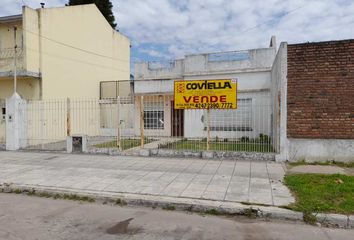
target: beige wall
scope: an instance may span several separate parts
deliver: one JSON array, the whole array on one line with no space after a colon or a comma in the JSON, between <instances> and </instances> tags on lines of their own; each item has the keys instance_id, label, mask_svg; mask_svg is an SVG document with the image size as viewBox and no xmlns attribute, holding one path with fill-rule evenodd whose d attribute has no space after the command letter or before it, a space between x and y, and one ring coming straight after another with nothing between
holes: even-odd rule
<instances>
[{"instance_id":1,"label":"beige wall","mask_svg":"<svg viewBox=\"0 0 354 240\"><path fill-rule=\"evenodd\" d=\"M24 25L32 31L39 32L35 24L37 19L36 15L38 11L40 29L39 31L42 36L37 44L36 34L25 31L26 49L27 57L26 59L27 67L33 71L37 69L36 63L39 62L39 66L42 74L42 83L43 99L68 97L75 98L86 97L99 98L99 82L111 80L128 80L130 75L130 42L128 38L112 29L95 5L84 5L67 7L35 10L28 8L24 8ZM41 56L36 55L36 49L41 48ZM82 51L75 48L83 49L90 52ZM67 44L74 47L68 47Z\"/></svg>"},{"instance_id":2,"label":"beige wall","mask_svg":"<svg viewBox=\"0 0 354 240\"><path fill-rule=\"evenodd\" d=\"M129 81L123 80L125 81L111 81L101 82L100 90L101 92L101 98L104 99L116 99L118 96L122 98L130 97L134 94L133 91L130 79Z\"/></svg>"},{"instance_id":3,"label":"beige wall","mask_svg":"<svg viewBox=\"0 0 354 240\"><path fill-rule=\"evenodd\" d=\"M21 20L16 22L6 23L0 23L0 73L9 72L13 72L14 68L14 27L17 26L17 35L16 42L18 47L17 54L18 58L17 59L17 67L18 71L24 70L23 57L23 50L22 52L23 46L22 24ZM1 77L0 80L1 82Z\"/></svg>"},{"instance_id":4,"label":"beige wall","mask_svg":"<svg viewBox=\"0 0 354 240\"><path fill-rule=\"evenodd\" d=\"M38 79L29 77L25 78L23 77L19 77L17 81L17 91L22 98L27 99L38 99L40 94L40 88ZM13 78L0 78L0 99L5 99L11 97L13 93L14 82Z\"/></svg>"},{"instance_id":5,"label":"beige wall","mask_svg":"<svg viewBox=\"0 0 354 240\"><path fill-rule=\"evenodd\" d=\"M18 26L18 36L17 43L20 48L24 44L23 56L19 62L25 73L42 74L42 85L38 79L40 95L43 99L62 98L80 98L84 97L99 98L99 81L130 80L130 40L120 33L112 29L95 5L91 4L77 6L43 9L32 9L27 7L23 7L23 31L21 21L13 23L0 24L0 48L13 48L13 31L7 31L13 29L14 25ZM7 91L12 83L0 77L0 97L8 97L11 92ZM0 72L13 70L13 61L10 57L6 62L6 68L4 67L5 63L0 61ZM19 93L25 97L30 96L38 96L36 87L34 93Z\"/></svg>"},{"instance_id":6,"label":"beige wall","mask_svg":"<svg viewBox=\"0 0 354 240\"><path fill-rule=\"evenodd\" d=\"M39 35L40 35L39 15L37 11L24 6L23 11L23 29L24 27L23 35L24 43L26 47L24 48L25 58L24 60L25 64L26 70L30 72L39 73L41 72L40 65L40 39Z\"/></svg>"},{"instance_id":7,"label":"beige wall","mask_svg":"<svg viewBox=\"0 0 354 240\"><path fill-rule=\"evenodd\" d=\"M0 49L13 48L14 46L14 26L17 26L17 44L20 49L22 46L22 21L16 21L18 22L4 23L0 23Z\"/></svg>"}]
</instances>

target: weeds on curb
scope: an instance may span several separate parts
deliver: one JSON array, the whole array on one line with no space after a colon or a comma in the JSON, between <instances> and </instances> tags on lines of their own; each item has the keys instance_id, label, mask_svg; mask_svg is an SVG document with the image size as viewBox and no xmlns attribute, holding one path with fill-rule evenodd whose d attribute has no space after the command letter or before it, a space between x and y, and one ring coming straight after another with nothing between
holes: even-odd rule
<instances>
[{"instance_id":1,"label":"weeds on curb","mask_svg":"<svg viewBox=\"0 0 354 240\"><path fill-rule=\"evenodd\" d=\"M21 194L23 192L19 189L15 189L13 192L16 194Z\"/></svg>"},{"instance_id":2,"label":"weeds on curb","mask_svg":"<svg viewBox=\"0 0 354 240\"><path fill-rule=\"evenodd\" d=\"M257 209L253 209L252 207L247 209L246 208L243 212L243 215L248 217L251 218L256 218L258 214L257 215L258 211Z\"/></svg>"},{"instance_id":3,"label":"weeds on curb","mask_svg":"<svg viewBox=\"0 0 354 240\"><path fill-rule=\"evenodd\" d=\"M87 196L79 196L75 194L63 194L62 197L62 199L71 200L78 201L91 202L95 202L95 200L94 199Z\"/></svg>"},{"instance_id":4,"label":"weeds on curb","mask_svg":"<svg viewBox=\"0 0 354 240\"><path fill-rule=\"evenodd\" d=\"M222 215L222 213L218 210L213 208L214 209L209 209L205 211L205 214L212 215L217 215L215 216Z\"/></svg>"},{"instance_id":5,"label":"weeds on curb","mask_svg":"<svg viewBox=\"0 0 354 240\"><path fill-rule=\"evenodd\" d=\"M315 215L314 215L310 212L303 212L303 218L304 222L305 222L312 225L316 225L317 221L317 219Z\"/></svg>"},{"instance_id":6,"label":"weeds on curb","mask_svg":"<svg viewBox=\"0 0 354 240\"><path fill-rule=\"evenodd\" d=\"M176 210L176 207L174 205L166 205L161 208L164 210L172 211Z\"/></svg>"},{"instance_id":7,"label":"weeds on curb","mask_svg":"<svg viewBox=\"0 0 354 240\"><path fill-rule=\"evenodd\" d=\"M92 198L87 196L81 196L74 194L66 194L52 193L44 191L37 191L33 189L13 189L5 192L7 193L24 194L30 196L35 196L47 198L60 199L70 200L86 202L94 202L96 201Z\"/></svg>"},{"instance_id":8,"label":"weeds on curb","mask_svg":"<svg viewBox=\"0 0 354 240\"><path fill-rule=\"evenodd\" d=\"M116 205L124 206L127 205L127 202L122 199L118 198L119 199L115 199L117 200L113 203Z\"/></svg>"}]
</instances>

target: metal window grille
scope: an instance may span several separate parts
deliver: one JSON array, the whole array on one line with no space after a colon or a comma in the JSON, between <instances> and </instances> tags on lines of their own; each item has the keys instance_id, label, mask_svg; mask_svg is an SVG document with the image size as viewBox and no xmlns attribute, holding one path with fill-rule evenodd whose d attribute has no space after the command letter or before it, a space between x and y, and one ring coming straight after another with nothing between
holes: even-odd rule
<instances>
[{"instance_id":1,"label":"metal window grille","mask_svg":"<svg viewBox=\"0 0 354 240\"><path fill-rule=\"evenodd\" d=\"M164 129L164 115L163 102L144 102L144 128L147 129Z\"/></svg>"},{"instance_id":2,"label":"metal window grille","mask_svg":"<svg viewBox=\"0 0 354 240\"><path fill-rule=\"evenodd\" d=\"M213 131L252 131L252 98L246 99L238 99L238 108L234 110L210 110L210 130ZM207 123L205 121L205 130Z\"/></svg>"}]
</instances>

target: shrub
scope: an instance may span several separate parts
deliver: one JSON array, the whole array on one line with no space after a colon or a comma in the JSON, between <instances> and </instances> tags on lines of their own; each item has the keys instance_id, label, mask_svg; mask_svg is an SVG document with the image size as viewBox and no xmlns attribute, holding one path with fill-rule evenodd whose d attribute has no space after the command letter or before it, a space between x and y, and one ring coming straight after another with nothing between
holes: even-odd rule
<instances>
[{"instance_id":1,"label":"shrub","mask_svg":"<svg viewBox=\"0 0 354 240\"><path fill-rule=\"evenodd\" d=\"M241 137L241 142L249 142L250 139L248 138L250 137L244 136Z\"/></svg>"}]
</instances>

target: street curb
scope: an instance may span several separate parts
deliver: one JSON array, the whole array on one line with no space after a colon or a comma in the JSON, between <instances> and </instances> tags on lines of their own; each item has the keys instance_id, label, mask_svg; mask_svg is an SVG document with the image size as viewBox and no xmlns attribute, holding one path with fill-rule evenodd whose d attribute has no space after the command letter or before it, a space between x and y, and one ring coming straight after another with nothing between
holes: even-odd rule
<instances>
[{"instance_id":1,"label":"street curb","mask_svg":"<svg viewBox=\"0 0 354 240\"><path fill-rule=\"evenodd\" d=\"M155 208L160 208L168 210L175 210L195 212L218 215L236 215L245 216L267 220L285 220L303 222L304 217L303 213L273 206L264 206L249 204L251 205L234 202L206 200L186 198L179 198L163 196L146 195L123 193L79 190L66 188L42 187L43 186L28 185L6 184L0 184L0 192L7 193L22 193L32 195L40 195L47 194L44 196L59 194L70 194L78 196L91 198L98 202L111 202L121 205L150 207ZM349 216L336 214L313 214L316 218L319 225L324 226L344 228L354 228L354 215Z\"/></svg>"}]
</instances>

